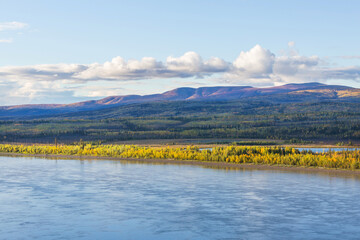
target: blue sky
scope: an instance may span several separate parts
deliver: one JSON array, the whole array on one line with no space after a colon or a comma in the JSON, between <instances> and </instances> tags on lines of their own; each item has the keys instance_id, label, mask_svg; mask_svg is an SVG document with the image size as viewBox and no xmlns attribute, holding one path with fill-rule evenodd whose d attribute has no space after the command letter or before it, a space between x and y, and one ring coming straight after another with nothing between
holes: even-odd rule
<instances>
[{"instance_id":1,"label":"blue sky","mask_svg":"<svg viewBox=\"0 0 360 240\"><path fill-rule=\"evenodd\" d=\"M258 1L254 0L222 1L200 0L186 1L64 1L13 1L0 1L0 94L0 105L8 105L24 103L64 103L104 97L110 95L143 94L160 92L177 87L188 86L240 85L265 86L281 85L291 82L304 82L315 81L360 87L360 32L357 27L360 22L360 1Z\"/></svg>"}]
</instances>

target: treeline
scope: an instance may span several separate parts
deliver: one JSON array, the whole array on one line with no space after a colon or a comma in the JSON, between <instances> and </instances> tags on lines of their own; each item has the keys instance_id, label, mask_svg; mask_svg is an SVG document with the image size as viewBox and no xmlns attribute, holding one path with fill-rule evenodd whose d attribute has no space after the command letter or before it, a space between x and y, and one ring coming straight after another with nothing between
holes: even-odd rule
<instances>
[{"instance_id":1,"label":"treeline","mask_svg":"<svg viewBox=\"0 0 360 240\"><path fill-rule=\"evenodd\" d=\"M314 153L310 151L300 151L294 148L286 147L237 146L220 147L216 147L211 150L201 150L197 147L191 146L184 148L172 148L168 147L156 148L128 145L100 145L86 144L82 142L77 145L60 145L56 146L44 145L32 145L32 146L0 144L0 152L11 153L34 154L70 155L79 156L94 156L124 158L159 159L192 160L214 162L223 162L243 164L257 164L280 165L331 168L352 169L360 169L360 150L334 152L330 151L326 153Z\"/></svg>"},{"instance_id":2,"label":"treeline","mask_svg":"<svg viewBox=\"0 0 360 240\"><path fill-rule=\"evenodd\" d=\"M348 141L352 141L356 142L360 140L360 121L356 122L349 121L333 122L293 122L286 124L280 120L271 124L267 122L259 122L255 121L250 124L239 120L236 126L220 123L216 123L217 126L211 126L217 121L223 121L221 118L209 119L207 123L203 125L196 123L196 118L189 118L185 120L187 123L180 122L176 125L172 124L166 124L165 121L154 127L154 120L149 120L149 127L145 126L148 119L142 119L140 123L132 119L126 119L133 125L130 129L120 124L116 126L103 126L102 122L93 122L91 127L81 121L69 123L65 121L59 121L39 124L31 122L27 122L20 124L15 123L1 124L0 131L0 141L7 142L23 142L27 140L31 142L53 143L55 138L64 143L69 143L83 139L87 141L98 141L111 142L125 140L154 139L197 139L201 138L214 139L237 139L241 138L254 139L273 139L284 140L297 139L306 141L319 139ZM189 126L189 122L196 124L198 126ZM159 118L159 122L163 120Z\"/></svg>"},{"instance_id":3,"label":"treeline","mask_svg":"<svg viewBox=\"0 0 360 240\"><path fill-rule=\"evenodd\" d=\"M81 140L92 141L114 142L124 140L153 139L197 139L201 138L222 139L237 139L241 138L254 139L272 139L285 140L296 139L300 141L323 140L347 141L360 142L360 103L295 103L274 104L261 102L236 102L183 102L136 104L121 107L90 112L85 112L69 115L31 120L12 120L0 121L0 142L30 142L53 143L56 137L59 142L68 143Z\"/></svg>"}]
</instances>

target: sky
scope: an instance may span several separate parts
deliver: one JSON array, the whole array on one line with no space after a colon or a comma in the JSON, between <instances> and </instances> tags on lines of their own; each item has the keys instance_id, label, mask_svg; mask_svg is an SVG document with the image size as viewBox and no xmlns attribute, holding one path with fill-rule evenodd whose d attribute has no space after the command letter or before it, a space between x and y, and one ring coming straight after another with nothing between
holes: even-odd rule
<instances>
[{"instance_id":1,"label":"sky","mask_svg":"<svg viewBox=\"0 0 360 240\"><path fill-rule=\"evenodd\" d=\"M87 0L38 1L0 0L0 105L10 105L36 103L69 103L118 95L159 93L179 87L232 86L245 86L266 87L294 83L315 82L343 85L360 88L360 13L360 1L342 0L293 1L267 0L224 0L220 1L210 0L155 1Z\"/></svg>"}]
</instances>

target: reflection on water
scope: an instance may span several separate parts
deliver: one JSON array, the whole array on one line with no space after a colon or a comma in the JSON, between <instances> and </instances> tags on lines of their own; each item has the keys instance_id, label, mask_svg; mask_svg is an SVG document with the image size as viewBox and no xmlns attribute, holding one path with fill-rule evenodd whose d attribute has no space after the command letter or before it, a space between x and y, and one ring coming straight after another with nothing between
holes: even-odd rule
<instances>
[{"instance_id":1,"label":"reflection on water","mask_svg":"<svg viewBox=\"0 0 360 240\"><path fill-rule=\"evenodd\" d=\"M358 148L295 148L298 149L300 151L311 151L315 153L322 153L329 152L330 150L334 152L347 151L347 150L350 151L358 150Z\"/></svg>"},{"instance_id":2,"label":"reflection on water","mask_svg":"<svg viewBox=\"0 0 360 240\"><path fill-rule=\"evenodd\" d=\"M299 150L300 151L311 151L315 153L318 153L329 152L330 150L334 152L337 152L346 150L351 151L358 150L358 148L331 148L325 147L325 148L303 147L305 148L299 147L294 147L294 148ZM201 148L198 150L207 150L212 151L213 148L209 147L211 148Z\"/></svg>"},{"instance_id":3,"label":"reflection on water","mask_svg":"<svg viewBox=\"0 0 360 240\"><path fill-rule=\"evenodd\" d=\"M249 170L221 170L204 168L196 166L143 164L131 162L102 160L92 161L68 160L51 160L36 158L20 158L0 157L0 239L355 239L359 236L360 206L357 201L360 197L360 183L358 179L312 174L302 174L289 172Z\"/></svg>"},{"instance_id":4,"label":"reflection on water","mask_svg":"<svg viewBox=\"0 0 360 240\"><path fill-rule=\"evenodd\" d=\"M295 147L295 149L298 149L300 151L311 151L315 153L320 153L329 152L330 150L334 152L340 152L345 150L346 151L351 151L358 150L358 148L305 148L301 148ZM211 151L214 149L210 147L211 148L199 148L199 150L204 151L202 150L207 150Z\"/></svg>"}]
</instances>

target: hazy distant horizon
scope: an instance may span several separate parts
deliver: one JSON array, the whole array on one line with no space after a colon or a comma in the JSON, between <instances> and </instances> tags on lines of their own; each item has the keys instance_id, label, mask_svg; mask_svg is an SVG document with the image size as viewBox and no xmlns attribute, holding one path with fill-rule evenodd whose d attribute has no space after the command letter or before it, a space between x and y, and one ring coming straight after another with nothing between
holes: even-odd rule
<instances>
[{"instance_id":1,"label":"hazy distant horizon","mask_svg":"<svg viewBox=\"0 0 360 240\"><path fill-rule=\"evenodd\" d=\"M274 87L278 87L288 85L300 85L305 84L303 85L312 84L321 84L325 86L336 86L335 84L333 85L329 85L321 83L315 82L311 82L307 83L288 83L276 86L269 87L263 86L262 87L246 86L225 85L221 86L220 85L214 86L192 87L184 87L174 88L167 91L161 91L150 94L132 94L116 95L112 95L101 97L92 97L94 98L89 97L88 99L76 101L62 102L51 102L45 103L23 104L18 104L0 105L0 108L3 107L19 106L36 105L62 105L73 104L91 101L95 101L102 100L107 98L116 97L137 96L148 96L160 94L160 95L169 92L184 88L190 89L209 88L233 88L240 87L260 89L266 89ZM347 87L348 86L342 85L338 85L339 87L343 86Z\"/></svg>"}]
</instances>

